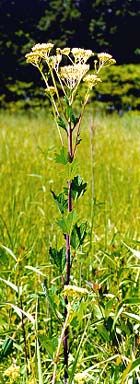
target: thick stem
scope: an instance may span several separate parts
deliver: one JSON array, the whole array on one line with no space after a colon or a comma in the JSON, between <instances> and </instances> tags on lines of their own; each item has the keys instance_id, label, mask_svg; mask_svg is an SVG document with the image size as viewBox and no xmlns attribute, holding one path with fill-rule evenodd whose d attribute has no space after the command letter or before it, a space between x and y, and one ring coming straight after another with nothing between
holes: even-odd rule
<instances>
[{"instance_id":1,"label":"thick stem","mask_svg":"<svg viewBox=\"0 0 140 384\"><path fill-rule=\"evenodd\" d=\"M67 326L65 330L63 339L64 357L64 384L68 384L68 367L69 349L68 345L69 331L69 327ZM71 262L70 243L70 234L66 234L66 270L65 285L69 285L70 281L70 274ZM71 163L73 160L72 139L72 132L71 125L69 125L68 138L68 146L69 162ZM68 212L71 212L72 210L72 201L71 180L69 180L68 183ZM66 319L68 311L67 309L68 303L68 299L66 295L64 299L65 300L65 304L64 317Z\"/></svg>"}]
</instances>

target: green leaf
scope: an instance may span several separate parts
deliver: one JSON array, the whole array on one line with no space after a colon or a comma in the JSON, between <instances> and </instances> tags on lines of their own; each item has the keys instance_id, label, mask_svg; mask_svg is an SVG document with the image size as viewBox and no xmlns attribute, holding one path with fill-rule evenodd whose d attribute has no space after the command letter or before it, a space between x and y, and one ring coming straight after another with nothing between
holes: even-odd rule
<instances>
[{"instance_id":1,"label":"green leaf","mask_svg":"<svg viewBox=\"0 0 140 384\"><path fill-rule=\"evenodd\" d=\"M48 289L47 283L47 279L44 279L44 281L42 285L43 285L43 292L46 297L47 297L50 307L50 308L52 312L58 320L62 320L63 318L62 314L57 310L56 305L56 304L53 299L53 295L50 289Z\"/></svg>"},{"instance_id":2,"label":"green leaf","mask_svg":"<svg viewBox=\"0 0 140 384\"><path fill-rule=\"evenodd\" d=\"M97 326L97 330L101 337L107 342L109 342L109 335L107 331L105 326L103 325L105 324L98 324Z\"/></svg>"},{"instance_id":3,"label":"green leaf","mask_svg":"<svg viewBox=\"0 0 140 384\"><path fill-rule=\"evenodd\" d=\"M140 259L140 251L137 250L130 247L125 243L123 241L123 243L127 249L129 249L133 255L134 256L139 259Z\"/></svg>"},{"instance_id":4,"label":"green leaf","mask_svg":"<svg viewBox=\"0 0 140 384\"><path fill-rule=\"evenodd\" d=\"M58 343L58 338L53 336L53 339L52 337L48 337L45 335L39 335L39 338L42 348L46 350L52 360L53 356L54 358L54 354L56 350Z\"/></svg>"},{"instance_id":5,"label":"green leaf","mask_svg":"<svg viewBox=\"0 0 140 384\"><path fill-rule=\"evenodd\" d=\"M58 250L55 248L50 247L49 249L49 253L52 263L58 267L60 272L61 273L62 273L65 266L66 256L65 257L66 253L65 248L63 247L59 250Z\"/></svg>"},{"instance_id":6,"label":"green leaf","mask_svg":"<svg viewBox=\"0 0 140 384\"><path fill-rule=\"evenodd\" d=\"M68 153L67 149L63 146L62 148L61 146L60 152L55 155L55 159L56 163L59 163L65 165L69 162L68 157Z\"/></svg>"},{"instance_id":7,"label":"green leaf","mask_svg":"<svg viewBox=\"0 0 140 384\"><path fill-rule=\"evenodd\" d=\"M59 227L60 227L64 234L70 234L72 230L72 225L73 227L74 222L76 219L76 213L73 209L73 211L68 213L67 217L61 218L63 219L57 220L57 223Z\"/></svg>"},{"instance_id":8,"label":"green leaf","mask_svg":"<svg viewBox=\"0 0 140 384\"><path fill-rule=\"evenodd\" d=\"M76 249L83 244L85 238L87 233L87 222L85 222L78 226L77 223L74 225L71 235L71 244L74 249Z\"/></svg>"},{"instance_id":9,"label":"green leaf","mask_svg":"<svg viewBox=\"0 0 140 384\"><path fill-rule=\"evenodd\" d=\"M132 305L140 305L140 297L137 297L133 296L135 297L130 297L126 299L123 300L123 303L129 305L129 304Z\"/></svg>"},{"instance_id":10,"label":"green leaf","mask_svg":"<svg viewBox=\"0 0 140 384\"><path fill-rule=\"evenodd\" d=\"M128 317L137 321L140 323L140 316L136 314L124 311L123 310L123 314L124 314Z\"/></svg>"},{"instance_id":11,"label":"green leaf","mask_svg":"<svg viewBox=\"0 0 140 384\"><path fill-rule=\"evenodd\" d=\"M67 127L65 122L62 117L59 117L57 120L58 125L62 128L67 132Z\"/></svg>"},{"instance_id":12,"label":"green leaf","mask_svg":"<svg viewBox=\"0 0 140 384\"><path fill-rule=\"evenodd\" d=\"M30 313L23 310L17 306L11 303L9 303L7 302L6 304L11 306L13 308L20 318L21 320L23 315L28 318L31 322L33 324L35 323L35 319L34 318Z\"/></svg>"},{"instance_id":13,"label":"green leaf","mask_svg":"<svg viewBox=\"0 0 140 384\"><path fill-rule=\"evenodd\" d=\"M11 353L13 348L13 339L12 339L8 337L4 340L4 341L1 347L0 354L0 359L1 361Z\"/></svg>"},{"instance_id":14,"label":"green leaf","mask_svg":"<svg viewBox=\"0 0 140 384\"><path fill-rule=\"evenodd\" d=\"M43 379L42 368L41 359L40 348L38 338L37 336L36 341L36 348L37 360L38 374L39 384L43 384Z\"/></svg>"},{"instance_id":15,"label":"green leaf","mask_svg":"<svg viewBox=\"0 0 140 384\"><path fill-rule=\"evenodd\" d=\"M0 244L0 247L4 249L9 255L13 257L16 262L17 262L17 258L11 249L7 247L2 244Z\"/></svg>"},{"instance_id":16,"label":"green leaf","mask_svg":"<svg viewBox=\"0 0 140 384\"><path fill-rule=\"evenodd\" d=\"M87 187L87 183L85 182L84 184L82 177L78 175L77 177L76 175L72 181L71 185L72 195L73 199L75 200L83 195L84 195L85 192Z\"/></svg>"},{"instance_id":17,"label":"green leaf","mask_svg":"<svg viewBox=\"0 0 140 384\"><path fill-rule=\"evenodd\" d=\"M8 280L6 280L2 278L0 278L1 281L4 282L4 283L15 291L16 291L17 294L19 292L19 288L13 283Z\"/></svg>"},{"instance_id":18,"label":"green leaf","mask_svg":"<svg viewBox=\"0 0 140 384\"><path fill-rule=\"evenodd\" d=\"M69 120L70 118L71 123L75 126L77 123L79 119L75 116L74 112L71 105L69 106L67 106L67 110L66 110L68 118Z\"/></svg>"},{"instance_id":19,"label":"green leaf","mask_svg":"<svg viewBox=\"0 0 140 384\"><path fill-rule=\"evenodd\" d=\"M132 362L132 361L129 362L126 368L123 373L121 381L121 384L125 384L126 383L126 379L130 376L131 373L137 370L140 365L140 358L137 358L137 359Z\"/></svg>"},{"instance_id":20,"label":"green leaf","mask_svg":"<svg viewBox=\"0 0 140 384\"><path fill-rule=\"evenodd\" d=\"M67 209L68 208L68 204L67 200L65 196L65 192L59 193L61 194L56 195L54 191L51 190L52 195L61 213L64 214L64 213Z\"/></svg>"}]
</instances>

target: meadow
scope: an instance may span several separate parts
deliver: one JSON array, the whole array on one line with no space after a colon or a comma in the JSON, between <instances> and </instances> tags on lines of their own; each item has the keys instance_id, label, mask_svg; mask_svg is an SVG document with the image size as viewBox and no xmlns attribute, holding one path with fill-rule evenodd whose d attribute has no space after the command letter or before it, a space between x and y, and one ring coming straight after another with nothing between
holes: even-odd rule
<instances>
[{"instance_id":1,"label":"meadow","mask_svg":"<svg viewBox=\"0 0 140 384\"><path fill-rule=\"evenodd\" d=\"M71 284L86 288L89 294L81 298L74 298L73 311L70 322L70 369L69 383L110 384L140 384L139 368L140 364L139 351L140 342L139 333L140 314L139 309L140 300L139 291L140 225L140 114L129 112L121 116L116 113L109 115L99 112L90 105L83 119L81 135L82 139L77 151L76 172L80 174L87 183L87 191L77 204L78 216L88 222L88 236L80 251L73 255ZM0 365L0 384L9 383L51 384L54 363L57 364L57 383L62 384L63 366L63 358L61 350L58 360L54 362L62 326L61 310L62 298L60 290L61 278L50 259L49 248L55 246L62 247L64 242L61 232L56 223L58 211L52 198L51 190L60 191L67 182L67 176L63 166L58 165L54 160L60 142L50 111L38 110L38 112L16 113L1 112L0 117L0 241ZM13 371L18 373L14 377Z\"/></svg>"}]
</instances>

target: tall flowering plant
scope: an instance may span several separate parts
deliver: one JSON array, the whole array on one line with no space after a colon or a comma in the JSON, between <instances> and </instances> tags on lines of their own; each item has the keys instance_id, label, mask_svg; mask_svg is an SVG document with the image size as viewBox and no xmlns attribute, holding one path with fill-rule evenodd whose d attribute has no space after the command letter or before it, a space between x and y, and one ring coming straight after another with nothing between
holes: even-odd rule
<instances>
[{"instance_id":1,"label":"tall flowering plant","mask_svg":"<svg viewBox=\"0 0 140 384\"><path fill-rule=\"evenodd\" d=\"M77 252L78 248L83 244L87 233L87 223L78 224L75 213L75 202L85 193L87 185L79 175L72 177L71 166L75 159L77 147L80 142L80 132L81 122L87 102L88 102L92 88L96 86L101 80L99 76L102 69L116 62L109 53L100 53L95 55L92 51L79 48L54 48L54 44L50 43L37 44L32 48L31 52L26 54L26 60L38 69L45 83L45 92L51 103L55 122L57 127L61 142L60 152L56 157L56 162L63 164L64 166L68 164L69 174L66 188L59 194L52 191L53 197L59 209L61 216L57 223L61 229L64 236L65 246L59 250L51 247L49 251L52 262L56 264L63 276L64 285L63 289L64 297L64 324L62 332L62 336L60 339L63 344L64 358L64 384L68 384L69 372L69 347L68 343L69 339L69 310L70 296L81 295L85 294L84 288L71 285L72 251ZM81 102L81 107L78 116L75 114L74 103L77 97L79 88L83 81L85 85L85 92ZM56 363L55 365L52 383L55 383L56 373ZM66 135L67 141L67 150L64 146L64 135ZM94 71L90 72L90 66L89 62L93 63ZM57 360L59 353L59 347L57 353Z\"/></svg>"}]
</instances>

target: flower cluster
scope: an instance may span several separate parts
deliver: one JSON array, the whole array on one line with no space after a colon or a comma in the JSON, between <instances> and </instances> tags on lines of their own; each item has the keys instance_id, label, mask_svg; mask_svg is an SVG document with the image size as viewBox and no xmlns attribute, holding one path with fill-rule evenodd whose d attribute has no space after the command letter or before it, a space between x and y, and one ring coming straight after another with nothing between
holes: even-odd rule
<instances>
[{"instance_id":1,"label":"flower cluster","mask_svg":"<svg viewBox=\"0 0 140 384\"><path fill-rule=\"evenodd\" d=\"M71 48L67 47L62 49L57 47L55 54L52 54L52 49L54 53L54 44L50 43L44 43L40 44L33 46L30 53L26 54L26 58L27 62L32 64L38 68L42 72L42 60L46 63L48 68L47 75L47 81L48 79L48 75L52 75L53 86L55 86L55 92L56 90L56 84L54 84L55 79L53 75L53 70L57 76L64 93L65 93L64 87L72 92L74 91L83 79L85 84L89 90L101 81L97 74L103 66L107 66L115 63L115 61L110 54L104 52L98 54L98 71L97 68L97 60L94 60L95 70L95 74L86 74L90 69L90 65L87 63L89 58L93 58L94 54L91 49ZM62 63L63 56L66 56L69 61L68 65L63 66L63 61ZM50 91L52 94L52 89L46 81L48 89L48 95L50 95ZM45 70L45 74L46 76L46 68ZM43 77L45 80L45 76Z\"/></svg>"},{"instance_id":2,"label":"flower cluster","mask_svg":"<svg viewBox=\"0 0 140 384\"><path fill-rule=\"evenodd\" d=\"M100 66L106 65L104 66L109 65L117 63L116 62L115 58L114 60L112 56L113 55L111 55L107 53L103 52L104 53L100 53L97 55L99 60L99 66L102 65Z\"/></svg>"},{"instance_id":3,"label":"flower cluster","mask_svg":"<svg viewBox=\"0 0 140 384\"><path fill-rule=\"evenodd\" d=\"M8 367L4 373L4 376L6 376L10 378L13 382L16 381L16 380L19 376L19 372L20 368L21 367L17 366L14 362L9 368Z\"/></svg>"},{"instance_id":4,"label":"flower cluster","mask_svg":"<svg viewBox=\"0 0 140 384\"><path fill-rule=\"evenodd\" d=\"M85 384L83 383L87 382L87 380L88 376L86 372L82 372L84 373L77 373L75 376L75 380L77 384Z\"/></svg>"},{"instance_id":5,"label":"flower cluster","mask_svg":"<svg viewBox=\"0 0 140 384\"><path fill-rule=\"evenodd\" d=\"M87 74L83 79L83 80L91 90L93 86L94 86L99 82L101 82L101 80L97 75L93 74Z\"/></svg>"},{"instance_id":6,"label":"flower cluster","mask_svg":"<svg viewBox=\"0 0 140 384\"><path fill-rule=\"evenodd\" d=\"M79 84L84 75L89 71L89 65L87 64L77 64L73 65L69 65L62 67L60 72L61 76L62 79L67 87L72 90L78 84Z\"/></svg>"},{"instance_id":7,"label":"flower cluster","mask_svg":"<svg viewBox=\"0 0 140 384\"><path fill-rule=\"evenodd\" d=\"M74 60L76 64L85 64L90 57L94 55L94 54L91 50L87 50L78 48L72 48L72 50L71 50L73 57L74 55Z\"/></svg>"}]
</instances>

